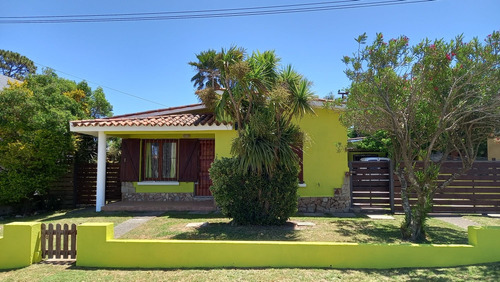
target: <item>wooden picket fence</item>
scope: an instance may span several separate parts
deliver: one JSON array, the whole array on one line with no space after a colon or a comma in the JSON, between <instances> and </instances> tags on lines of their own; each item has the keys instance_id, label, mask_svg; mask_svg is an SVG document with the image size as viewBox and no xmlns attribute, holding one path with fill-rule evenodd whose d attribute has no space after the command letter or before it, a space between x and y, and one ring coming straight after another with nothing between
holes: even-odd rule
<instances>
[{"instance_id":1,"label":"wooden picket fence","mask_svg":"<svg viewBox=\"0 0 500 282\"><path fill-rule=\"evenodd\" d=\"M41 228L41 243L42 259L76 259L76 239L77 233L76 224L72 224L69 227L68 224L60 225L62 224L49 224L47 225L42 223Z\"/></svg>"}]
</instances>

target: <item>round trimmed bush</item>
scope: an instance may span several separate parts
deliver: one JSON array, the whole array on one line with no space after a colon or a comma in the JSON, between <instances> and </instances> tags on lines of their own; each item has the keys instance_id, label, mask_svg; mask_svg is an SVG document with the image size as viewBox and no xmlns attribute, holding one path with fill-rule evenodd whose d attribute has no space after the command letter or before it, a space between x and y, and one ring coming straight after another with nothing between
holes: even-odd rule
<instances>
[{"instance_id":1,"label":"round trimmed bush","mask_svg":"<svg viewBox=\"0 0 500 282\"><path fill-rule=\"evenodd\" d=\"M233 219L237 224L246 225L282 225L297 211L298 165L290 169L286 169L283 167L277 167L272 175L263 172L261 175L246 173L242 173L239 167L239 162L237 158L222 158L214 161L209 171L213 184L210 188L217 204L221 209L223 214Z\"/></svg>"}]
</instances>

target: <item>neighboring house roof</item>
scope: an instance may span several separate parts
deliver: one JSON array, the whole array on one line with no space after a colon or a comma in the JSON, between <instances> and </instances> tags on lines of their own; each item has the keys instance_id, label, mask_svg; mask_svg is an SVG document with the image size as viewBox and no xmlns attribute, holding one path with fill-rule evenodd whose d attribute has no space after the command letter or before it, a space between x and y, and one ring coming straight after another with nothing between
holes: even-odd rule
<instances>
[{"instance_id":1,"label":"neighboring house roof","mask_svg":"<svg viewBox=\"0 0 500 282\"><path fill-rule=\"evenodd\" d=\"M13 81L21 83L22 81L17 80L13 78L0 74L0 90L4 89L4 88L8 87L8 81L15 82Z\"/></svg>"},{"instance_id":2,"label":"neighboring house roof","mask_svg":"<svg viewBox=\"0 0 500 282\"><path fill-rule=\"evenodd\" d=\"M200 103L196 104L193 104L181 106L167 108L148 111L134 113L115 116L106 119L127 118L136 118L156 116L171 114L188 113L192 113L195 111L202 110L206 110L206 108L204 104Z\"/></svg>"}]
</instances>

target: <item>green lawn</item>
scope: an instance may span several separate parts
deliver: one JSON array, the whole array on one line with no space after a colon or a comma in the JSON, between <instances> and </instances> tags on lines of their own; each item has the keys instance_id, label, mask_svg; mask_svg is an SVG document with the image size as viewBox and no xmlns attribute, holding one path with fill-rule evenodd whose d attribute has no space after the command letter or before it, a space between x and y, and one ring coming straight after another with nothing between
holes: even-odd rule
<instances>
[{"instance_id":1,"label":"green lawn","mask_svg":"<svg viewBox=\"0 0 500 282\"><path fill-rule=\"evenodd\" d=\"M78 225L87 222L113 222L115 225L125 221L133 217L133 213L121 212L100 212L98 213L91 209L87 208L88 209L79 209L49 213L26 217L18 218L12 217L0 220L0 236L3 236L3 225L12 222L23 222L30 221L48 223L58 223L63 224L65 223L70 224L74 223Z\"/></svg>"},{"instance_id":2,"label":"green lawn","mask_svg":"<svg viewBox=\"0 0 500 282\"><path fill-rule=\"evenodd\" d=\"M82 268L74 266L62 265L36 264L22 269L6 271L0 271L0 281L7 281L130 281L330 281L334 280L351 281L406 281L410 280L425 281L498 281L500 277L500 263L478 265L447 268L415 269L369 270L337 269L299 269L293 268L273 269L187 269L183 270L177 269L170 270L158 269L147 269L143 270L135 269L129 270Z\"/></svg>"},{"instance_id":3,"label":"green lawn","mask_svg":"<svg viewBox=\"0 0 500 282\"><path fill-rule=\"evenodd\" d=\"M219 215L195 215L183 213L170 213L158 217L133 230L121 237L129 239L161 239L216 240L271 240L349 242L366 243L402 243L399 228L402 219L402 215L396 215L394 220L373 220L365 217L349 218L323 217L294 217L289 220L296 222L313 222L314 226L295 227L291 224L276 227L270 226L235 226L231 224L230 220ZM428 242L438 244L467 244L468 240L466 230L432 218L428 220L429 227ZM209 226L197 228L187 228L186 223L209 222Z\"/></svg>"}]
</instances>

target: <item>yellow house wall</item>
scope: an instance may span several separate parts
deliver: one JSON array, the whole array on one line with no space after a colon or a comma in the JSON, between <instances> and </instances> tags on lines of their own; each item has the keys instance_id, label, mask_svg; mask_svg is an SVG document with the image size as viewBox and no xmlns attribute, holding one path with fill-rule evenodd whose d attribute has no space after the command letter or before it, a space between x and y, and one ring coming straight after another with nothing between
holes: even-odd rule
<instances>
[{"instance_id":1,"label":"yellow house wall","mask_svg":"<svg viewBox=\"0 0 500 282\"><path fill-rule=\"evenodd\" d=\"M494 138L488 138L487 142L488 160L493 160L494 157L497 161L500 161L500 139L499 137L497 142L496 140L496 143Z\"/></svg>"},{"instance_id":2,"label":"yellow house wall","mask_svg":"<svg viewBox=\"0 0 500 282\"><path fill-rule=\"evenodd\" d=\"M127 240L113 239L113 223L87 223L78 226L78 237L77 246L78 250L77 267L147 268L192 268L237 267L303 267L326 268L373 268L382 269L410 267L447 267L500 261L500 227L469 227L469 245L396 244L370 244L319 242L252 241L182 240Z\"/></svg>"},{"instance_id":3,"label":"yellow house wall","mask_svg":"<svg viewBox=\"0 0 500 282\"><path fill-rule=\"evenodd\" d=\"M215 156L216 158L227 157L231 157L231 153L230 152L233 139L237 137L237 132L236 130L232 130L230 131L219 131L215 133Z\"/></svg>"},{"instance_id":4,"label":"yellow house wall","mask_svg":"<svg viewBox=\"0 0 500 282\"><path fill-rule=\"evenodd\" d=\"M335 188L341 188L344 180L345 171L348 171L347 153L344 149L347 143L347 129L340 123L339 118L340 112L322 108L315 108L316 116L308 115L302 118L298 123L300 127L307 135L309 141L304 144L303 160L304 174L304 180L306 187L299 188L299 195L302 197L332 197Z\"/></svg>"}]
</instances>

